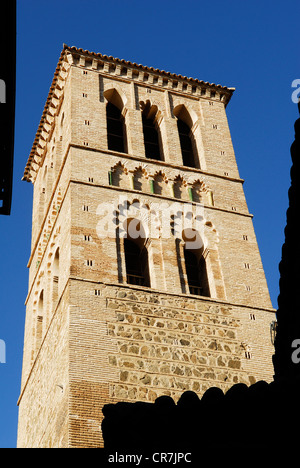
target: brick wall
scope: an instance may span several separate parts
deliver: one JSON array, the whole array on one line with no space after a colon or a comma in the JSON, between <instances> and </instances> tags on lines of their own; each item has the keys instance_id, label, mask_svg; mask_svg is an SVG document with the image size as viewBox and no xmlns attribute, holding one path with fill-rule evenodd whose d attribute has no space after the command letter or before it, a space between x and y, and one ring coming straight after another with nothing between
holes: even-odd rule
<instances>
[{"instance_id":1,"label":"brick wall","mask_svg":"<svg viewBox=\"0 0 300 468\"><path fill-rule=\"evenodd\" d=\"M27 301L22 386L19 402L20 409L18 446L67 447L99 446L103 443L100 428L104 403L120 401L154 401L159 395L171 395L176 401L185 390L194 390L201 396L209 386L218 386L224 391L237 382L249 384L261 379L270 381L273 373L271 359L273 351L269 336L269 325L274 316L252 222L247 206L230 136L225 109L232 93L229 89L129 64L121 65L118 61L67 48L62 53L39 132L25 172L25 179L34 182L32 249L29 261L29 290ZM146 231L151 288L127 285L123 232L127 215L140 221ZM193 296L189 292L184 256L186 226L190 226L198 227L201 237L201 255L205 255L211 297ZM126 130L127 153L112 151L107 147L106 100L112 100L120 107ZM145 105L155 109L163 156L162 162L145 158L142 115ZM190 125L198 160L197 169L183 166L176 116L184 116ZM110 228L110 235L102 235L107 220Z\"/></svg>"}]
</instances>

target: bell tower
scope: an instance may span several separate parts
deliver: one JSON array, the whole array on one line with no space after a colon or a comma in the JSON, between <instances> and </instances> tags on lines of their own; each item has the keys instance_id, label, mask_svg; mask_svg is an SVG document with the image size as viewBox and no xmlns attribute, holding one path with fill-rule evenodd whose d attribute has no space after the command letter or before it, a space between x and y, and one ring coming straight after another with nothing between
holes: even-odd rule
<instances>
[{"instance_id":1,"label":"bell tower","mask_svg":"<svg viewBox=\"0 0 300 468\"><path fill-rule=\"evenodd\" d=\"M19 407L18 447L98 447L102 445L101 425L103 404L121 401L153 401L161 395L168 395L177 400L184 391L191 390L201 395L212 385L225 391L238 381L249 385L260 379L271 381L273 376L272 356L273 352L269 328L274 316L252 222L247 206L232 144L225 110L235 90L65 45L62 51L23 178L34 185L31 252L29 260L29 287L27 299L22 380Z\"/></svg>"}]
</instances>

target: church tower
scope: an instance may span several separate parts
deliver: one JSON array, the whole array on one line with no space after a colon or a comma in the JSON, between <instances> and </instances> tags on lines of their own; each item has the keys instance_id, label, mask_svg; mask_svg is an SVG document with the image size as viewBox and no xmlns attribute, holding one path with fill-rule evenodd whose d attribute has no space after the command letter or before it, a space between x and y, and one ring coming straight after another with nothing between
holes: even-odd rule
<instances>
[{"instance_id":1,"label":"church tower","mask_svg":"<svg viewBox=\"0 0 300 468\"><path fill-rule=\"evenodd\" d=\"M271 381L273 377L270 325L274 316L258 247L236 162L225 111L233 93L233 89L64 45L23 177L34 185L31 254L29 260L29 287L27 299L22 379L19 406L18 447L99 447L102 443L101 428L102 406L119 401L153 401L161 395L169 395L176 401L184 391L191 390L201 395L213 385L225 391L239 381L249 385L259 380Z\"/></svg>"}]
</instances>

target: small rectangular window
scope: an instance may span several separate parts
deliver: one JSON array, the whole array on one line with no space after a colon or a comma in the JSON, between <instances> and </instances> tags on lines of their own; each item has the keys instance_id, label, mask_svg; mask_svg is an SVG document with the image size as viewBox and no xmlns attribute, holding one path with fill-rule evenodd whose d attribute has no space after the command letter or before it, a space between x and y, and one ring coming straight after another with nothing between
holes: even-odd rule
<instances>
[{"instance_id":1,"label":"small rectangular window","mask_svg":"<svg viewBox=\"0 0 300 468\"><path fill-rule=\"evenodd\" d=\"M101 291L99 290L95 290L95 294L96 296L100 296L101 295Z\"/></svg>"},{"instance_id":2,"label":"small rectangular window","mask_svg":"<svg viewBox=\"0 0 300 468\"><path fill-rule=\"evenodd\" d=\"M88 212L89 211L89 207L87 205L83 205L82 209L84 209L82 210Z\"/></svg>"}]
</instances>

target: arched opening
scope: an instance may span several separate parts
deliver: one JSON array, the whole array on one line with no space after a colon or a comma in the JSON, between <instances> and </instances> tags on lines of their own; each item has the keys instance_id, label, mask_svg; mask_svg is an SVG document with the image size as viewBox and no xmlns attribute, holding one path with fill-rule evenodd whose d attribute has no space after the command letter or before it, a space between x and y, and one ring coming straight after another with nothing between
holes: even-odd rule
<instances>
[{"instance_id":1,"label":"arched opening","mask_svg":"<svg viewBox=\"0 0 300 468\"><path fill-rule=\"evenodd\" d=\"M211 297L209 284L205 259L203 254L204 252L204 248L203 243L198 233L192 229L184 230L183 237L185 241L184 252L187 280L190 294Z\"/></svg>"},{"instance_id":2,"label":"arched opening","mask_svg":"<svg viewBox=\"0 0 300 468\"><path fill-rule=\"evenodd\" d=\"M111 150L120 152L125 153L125 130L124 119L119 108L109 101L106 106L107 128L107 139L108 149Z\"/></svg>"},{"instance_id":3,"label":"arched opening","mask_svg":"<svg viewBox=\"0 0 300 468\"><path fill-rule=\"evenodd\" d=\"M202 184L198 181L194 183L192 187L192 198L194 202L201 203L202 201L202 193L203 195L202 188Z\"/></svg>"},{"instance_id":4,"label":"arched opening","mask_svg":"<svg viewBox=\"0 0 300 468\"><path fill-rule=\"evenodd\" d=\"M157 113L157 106L151 105L149 101L145 105L143 102L143 107L144 107L142 115L143 131L144 136L145 154L147 158L152 159L159 160L163 160L162 151L162 145L160 133L156 119Z\"/></svg>"},{"instance_id":5,"label":"arched opening","mask_svg":"<svg viewBox=\"0 0 300 468\"><path fill-rule=\"evenodd\" d=\"M154 193L160 195L165 195L165 191L166 183L165 175L160 172L154 176L153 182L154 188Z\"/></svg>"},{"instance_id":6,"label":"arched opening","mask_svg":"<svg viewBox=\"0 0 300 468\"><path fill-rule=\"evenodd\" d=\"M145 143L145 154L147 158L158 160L161 160L160 148L158 132L152 119L147 118L143 115L142 119L143 121L144 145Z\"/></svg>"},{"instance_id":7,"label":"arched opening","mask_svg":"<svg viewBox=\"0 0 300 468\"><path fill-rule=\"evenodd\" d=\"M207 274L205 260L201 255L200 261L196 252L185 248L184 250L186 270L188 283L190 294L198 295L203 296L210 297L210 293Z\"/></svg>"},{"instance_id":8,"label":"arched opening","mask_svg":"<svg viewBox=\"0 0 300 468\"><path fill-rule=\"evenodd\" d=\"M131 219L127 221L127 236L124 240L125 261L126 267L126 276L128 284L151 287L150 281L149 266L148 251L145 245L146 238L144 230L139 220Z\"/></svg>"},{"instance_id":9,"label":"arched opening","mask_svg":"<svg viewBox=\"0 0 300 468\"><path fill-rule=\"evenodd\" d=\"M150 287L150 282L148 260L148 252L146 247L140 249L136 242L125 237L124 242L125 257L126 267L127 283L129 284Z\"/></svg>"},{"instance_id":10,"label":"arched opening","mask_svg":"<svg viewBox=\"0 0 300 468\"><path fill-rule=\"evenodd\" d=\"M44 290L42 290L39 297L38 306L38 314L41 316L43 316L44 300Z\"/></svg>"},{"instance_id":11,"label":"arched opening","mask_svg":"<svg viewBox=\"0 0 300 468\"><path fill-rule=\"evenodd\" d=\"M193 146L192 141L192 137L190 133L190 129L188 125L186 123L179 119L177 119L177 124L180 141L181 150L182 154L183 161L183 165L189 167L196 168Z\"/></svg>"},{"instance_id":12,"label":"arched opening","mask_svg":"<svg viewBox=\"0 0 300 468\"><path fill-rule=\"evenodd\" d=\"M52 294L53 302L54 304L57 300L58 298L58 294L59 274L59 265L60 259L59 261L60 253L59 249L58 247L56 251L54 257L52 270L53 274L53 292Z\"/></svg>"},{"instance_id":13,"label":"arched opening","mask_svg":"<svg viewBox=\"0 0 300 468\"><path fill-rule=\"evenodd\" d=\"M123 165L119 162L112 170L112 185L117 186L121 188L128 188L129 179L128 177L128 173Z\"/></svg>"},{"instance_id":14,"label":"arched opening","mask_svg":"<svg viewBox=\"0 0 300 468\"><path fill-rule=\"evenodd\" d=\"M184 198L184 183L183 179L179 176L177 176L174 181L173 190L174 188L174 194L175 198L180 199Z\"/></svg>"},{"instance_id":15,"label":"arched opening","mask_svg":"<svg viewBox=\"0 0 300 468\"><path fill-rule=\"evenodd\" d=\"M59 265L60 251L58 247L55 253L53 264L53 274L55 277L59 277Z\"/></svg>"},{"instance_id":16,"label":"arched opening","mask_svg":"<svg viewBox=\"0 0 300 468\"><path fill-rule=\"evenodd\" d=\"M43 329L43 324L44 304L44 290L42 290L39 297L38 304L37 313L38 311L36 326L36 351L37 353L39 349L42 341Z\"/></svg>"},{"instance_id":17,"label":"arched opening","mask_svg":"<svg viewBox=\"0 0 300 468\"><path fill-rule=\"evenodd\" d=\"M193 121L189 113L184 105L178 105L174 110L174 114L177 118L177 125L180 142L182 157L184 166L195 168L199 168L196 147L196 143L191 129L193 125Z\"/></svg>"}]
</instances>

